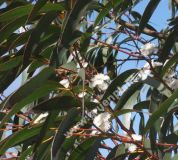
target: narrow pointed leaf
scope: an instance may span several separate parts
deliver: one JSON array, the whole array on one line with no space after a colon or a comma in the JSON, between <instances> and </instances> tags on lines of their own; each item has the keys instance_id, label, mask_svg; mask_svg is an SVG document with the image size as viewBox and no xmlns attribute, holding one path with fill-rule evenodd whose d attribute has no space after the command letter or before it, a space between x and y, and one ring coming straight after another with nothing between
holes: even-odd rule
<instances>
[{"instance_id":1,"label":"narrow pointed leaf","mask_svg":"<svg viewBox=\"0 0 178 160\"><path fill-rule=\"evenodd\" d=\"M166 113L168 109L170 106L178 96L178 90L176 90L169 98L162 103L161 103L159 107L153 114L148 121L144 130L144 133L146 133L150 127L154 125L156 120L157 120Z\"/></svg>"},{"instance_id":2,"label":"narrow pointed leaf","mask_svg":"<svg viewBox=\"0 0 178 160\"><path fill-rule=\"evenodd\" d=\"M57 160L59 159L58 155L60 151L61 147L61 146L64 142L65 136L64 134L76 123L75 117L76 118L79 113L79 110L75 108L72 108L68 113L64 119L59 126L58 130L54 138L52 145L52 151L51 155L53 160Z\"/></svg>"},{"instance_id":3,"label":"narrow pointed leaf","mask_svg":"<svg viewBox=\"0 0 178 160\"><path fill-rule=\"evenodd\" d=\"M141 19L138 30L138 34L140 34L143 30L147 24L151 17L157 7L161 0L150 0L150 1L145 10Z\"/></svg>"}]
</instances>

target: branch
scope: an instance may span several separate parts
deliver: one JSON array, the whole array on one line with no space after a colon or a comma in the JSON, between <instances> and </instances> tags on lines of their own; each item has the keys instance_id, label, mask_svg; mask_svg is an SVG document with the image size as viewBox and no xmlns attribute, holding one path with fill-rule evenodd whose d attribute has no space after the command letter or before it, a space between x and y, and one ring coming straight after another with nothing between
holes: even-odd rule
<instances>
[{"instance_id":1,"label":"branch","mask_svg":"<svg viewBox=\"0 0 178 160\"><path fill-rule=\"evenodd\" d=\"M147 35L160 39L166 39L168 35L166 34L165 34L158 32L155 31L147 28L145 28L142 32ZM131 30L136 31L138 30L138 26L136 26L121 19L117 20L115 20L116 22L125 27Z\"/></svg>"}]
</instances>

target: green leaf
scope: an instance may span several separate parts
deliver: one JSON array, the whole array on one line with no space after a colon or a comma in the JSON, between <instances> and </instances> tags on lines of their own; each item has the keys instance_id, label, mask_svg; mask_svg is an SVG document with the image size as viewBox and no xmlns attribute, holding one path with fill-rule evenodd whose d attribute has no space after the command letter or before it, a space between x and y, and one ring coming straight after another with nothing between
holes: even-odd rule
<instances>
[{"instance_id":1,"label":"green leaf","mask_svg":"<svg viewBox=\"0 0 178 160\"><path fill-rule=\"evenodd\" d=\"M134 105L133 109L137 110L148 109L150 102L149 100L145 101L142 101Z\"/></svg>"},{"instance_id":2,"label":"green leaf","mask_svg":"<svg viewBox=\"0 0 178 160\"><path fill-rule=\"evenodd\" d=\"M38 54L37 50L39 43L40 39L43 38L45 33L49 27L52 21L57 17L57 12L55 11L51 11L53 12L49 12L41 18L39 22L33 31L29 39L26 47L24 52L23 65L26 66L29 64L29 60L31 56L32 55L37 56Z\"/></svg>"},{"instance_id":3,"label":"green leaf","mask_svg":"<svg viewBox=\"0 0 178 160\"><path fill-rule=\"evenodd\" d=\"M101 141L105 139L102 138L97 138L93 143L90 148L87 152L87 155L86 153L84 157L86 157L83 159L88 160L92 160L96 157L97 151L98 153L100 146L101 148Z\"/></svg>"},{"instance_id":4,"label":"green leaf","mask_svg":"<svg viewBox=\"0 0 178 160\"><path fill-rule=\"evenodd\" d=\"M170 68L174 65L175 65L175 64L178 60L178 54L175 54L174 56L170 58L170 59L163 67L163 68L161 72L161 76L163 77Z\"/></svg>"},{"instance_id":5,"label":"green leaf","mask_svg":"<svg viewBox=\"0 0 178 160\"><path fill-rule=\"evenodd\" d=\"M22 108L26 105L43 96L55 89L58 85L58 82L57 84L52 82L47 81L47 80L50 76L54 74L54 70L50 68L45 68L45 69L41 71L38 75L34 77L29 81L26 83L21 87L14 93L9 97L4 105L5 108L11 108L10 112L4 117L0 125L1 126L14 114L16 113Z\"/></svg>"},{"instance_id":6,"label":"green leaf","mask_svg":"<svg viewBox=\"0 0 178 160\"><path fill-rule=\"evenodd\" d=\"M18 18L25 16L31 11L32 7L32 5L27 5L23 6L17 7L6 12L0 15L0 22L6 22L17 19Z\"/></svg>"},{"instance_id":7,"label":"green leaf","mask_svg":"<svg viewBox=\"0 0 178 160\"><path fill-rule=\"evenodd\" d=\"M6 90L7 88L15 79L15 77L16 79L18 75L18 71L20 66L16 66L18 67L12 68L12 69L5 72L1 72L0 75L0 93L4 92L5 88Z\"/></svg>"},{"instance_id":8,"label":"green leaf","mask_svg":"<svg viewBox=\"0 0 178 160\"><path fill-rule=\"evenodd\" d=\"M84 158L88 152L89 148L90 150L93 145L96 139L97 138L93 137L91 138L90 138L81 143L77 148L73 150L69 158L69 160L77 160L82 159L80 160L84 159Z\"/></svg>"},{"instance_id":9,"label":"green leaf","mask_svg":"<svg viewBox=\"0 0 178 160\"><path fill-rule=\"evenodd\" d=\"M160 2L160 0L150 0L150 1L145 10L141 19L138 30L138 34L140 34L143 30L147 24L155 10Z\"/></svg>"},{"instance_id":10,"label":"green leaf","mask_svg":"<svg viewBox=\"0 0 178 160\"><path fill-rule=\"evenodd\" d=\"M115 111L116 111L120 112L118 111L123 108L123 107L127 102L131 96L135 94L139 89L140 91L140 87L141 88L143 84L141 83L137 83L139 82L132 84L123 94L118 102L115 107Z\"/></svg>"},{"instance_id":11,"label":"green leaf","mask_svg":"<svg viewBox=\"0 0 178 160\"><path fill-rule=\"evenodd\" d=\"M7 61L8 62L2 63L0 65L0 72L9 70L13 68L18 66L22 61L22 56L16 56L11 58Z\"/></svg>"},{"instance_id":12,"label":"green leaf","mask_svg":"<svg viewBox=\"0 0 178 160\"><path fill-rule=\"evenodd\" d=\"M94 26L96 27L101 21L110 11L111 9L116 7L123 1L121 0L112 0L108 2L102 9L99 13L95 21Z\"/></svg>"},{"instance_id":13,"label":"green leaf","mask_svg":"<svg viewBox=\"0 0 178 160\"><path fill-rule=\"evenodd\" d=\"M7 22L21 17L25 16L29 14L33 8L33 6L31 5L27 5L23 6L17 7L6 12L0 15L0 22ZM56 4L49 3L45 5L44 5L40 11L40 13L46 12L45 13L52 11L61 11L65 9L63 5L63 4L60 3Z\"/></svg>"},{"instance_id":14,"label":"green leaf","mask_svg":"<svg viewBox=\"0 0 178 160\"><path fill-rule=\"evenodd\" d=\"M28 22L36 16L41 8L47 3L47 0L39 0L41 1L37 1L30 13L28 17L27 22Z\"/></svg>"},{"instance_id":15,"label":"green leaf","mask_svg":"<svg viewBox=\"0 0 178 160\"><path fill-rule=\"evenodd\" d=\"M112 83L110 84L103 97L103 99L105 99L109 96L112 94L110 93L112 93L118 88L122 86L128 78L137 72L139 70L133 69L129 70L128 70L122 73L112 81Z\"/></svg>"},{"instance_id":16,"label":"green leaf","mask_svg":"<svg viewBox=\"0 0 178 160\"><path fill-rule=\"evenodd\" d=\"M162 61L162 62L166 61L166 58L167 60L169 53L170 55L170 52L173 47L175 42L176 42L178 33L178 26L175 26L173 29L173 30L169 35L167 38L165 43L162 49L162 51L159 57L158 61Z\"/></svg>"},{"instance_id":17,"label":"green leaf","mask_svg":"<svg viewBox=\"0 0 178 160\"><path fill-rule=\"evenodd\" d=\"M162 103L160 105L158 108L153 114L148 121L144 130L144 133L146 133L149 128L154 125L156 120L157 120L166 113L168 109L170 106L178 96L178 88L171 96Z\"/></svg>"},{"instance_id":18,"label":"green leaf","mask_svg":"<svg viewBox=\"0 0 178 160\"><path fill-rule=\"evenodd\" d=\"M8 149L18 144L19 144L24 141L34 136L37 136L40 130L40 125L35 126L30 128L28 126L19 131L8 137L4 140L0 142L1 146L0 144L0 153L1 155Z\"/></svg>"},{"instance_id":19,"label":"green leaf","mask_svg":"<svg viewBox=\"0 0 178 160\"><path fill-rule=\"evenodd\" d=\"M5 105L5 107L11 107L9 108L14 107L12 106L25 98L23 97L26 97L30 95L31 93L32 92L39 88L40 86L41 88L44 84L42 83L47 82L50 86L50 82L49 84L48 80L50 77L50 76L54 75L55 72L54 71L52 68L44 68L44 69L29 81L27 82L22 86L14 93L11 95Z\"/></svg>"},{"instance_id":20,"label":"green leaf","mask_svg":"<svg viewBox=\"0 0 178 160\"><path fill-rule=\"evenodd\" d=\"M141 18L140 12L139 14L137 11L131 11L131 14L135 20L140 20Z\"/></svg>"},{"instance_id":21,"label":"green leaf","mask_svg":"<svg viewBox=\"0 0 178 160\"><path fill-rule=\"evenodd\" d=\"M155 88L156 89L162 94L168 97L170 97L172 93L169 89L167 89L165 85L161 82L157 80L153 77L148 76L146 80L142 81L145 83Z\"/></svg>"},{"instance_id":22,"label":"green leaf","mask_svg":"<svg viewBox=\"0 0 178 160\"><path fill-rule=\"evenodd\" d=\"M37 112L43 112L55 110L65 111L68 110L73 107L78 107L80 104L80 102L75 98L71 96L67 96L61 95L63 96L58 96L42 102L33 108L34 111Z\"/></svg>"},{"instance_id":23,"label":"green leaf","mask_svg":"<svg viewBox=\"0 0 178 160\"><path fill-rule=\"evenodd\" d=\"M25 151L20 154L19 160L23 160L27 158L27 156L31 154L34 148L34 146L30 146L30 147L25 150Z\"/></svg>"},{"instance_id":24,"label":"green leaf","mask_svg":"<svg viewBox=\"0 0 178 160\"><path fill-rule=\"evenodd\" d=\"M42 126L42 127L39 134L38 139L37 139L34 147L35 153L34 157L37 159L39 158L36 158L40 156L41 157L43 153L40 152L45 150L44 149L46 148L42 149L43 147L40 146L44 145L43 142L44 141L50 137L48 132L50 131L50 128L56 128L55 121L58 116L59 112L60 111L51 111L53 112L49 112L49 114L46 119Z\"/></svg>"},{"instance_id":25,"label":"green leaf","mask_svg":"<svg viewBox=\"0 0 178 160\"><path fill-rule=\"evenodd\" d=\"M51 155L53 160L57 160L59 159L58 155L60 152L61 146L64 142L65 136L64 134L76 123L75 117L76 118L79 113L79 110L76 108L71 108L73 109L69 110L66 116L59 126L58 129L57 133L56 133L54 138L53 140L52 147L52 151Z\"/></svg>"},{"instance_id":26,"label":"green leaf","mask_svg":"<svg viewBox=\"0 0 178 160\"><path fill-rule=\"evenodd\" d=\"M164 138L164 142L171 144L177 144L178 140L178 131L173 132L175 133L170 134L165 137Z\"/></svg>"},{"instance_id":27,"label":"green leaf","mask_svg":"<svg viewBox=\"0 0 178 160\"><path fill-rule=\"evenodd\" d=\"M6 113L2 112L0 112L0 121L5 117Z\"/></svg>"},{"instance_id":28,"label":"green leaf","mask_svg":"<svg viewBox=\"0 0 178 160\"><path fill-rule=\"evenodd\" d=\"M85 70L86 69L83 68L79 69L78 75L80 76L83 81L85 81Z\"/></svg>"},{"instance_id":29,"label":"green leaf","mask_svg":"<svg viewBox=\"0 0 178 160\"><path fill-rule=\"evenodd\" d=\"M64 143L63 143L59 152L58 151L58 156L59 156L61 160L65 160L65 155L66 157L67 152L71 150L72 146L74 146L74 144L77 140L77 137L71 137L66 139L65 139Z\"/></svg>"},{"instance_id":30,"label":"green leaf","mask_svg":"<svg viewBox=\"0 0 178 160\"><path fill-rule=\"evenodd\" d=\"M27 16L22 16L24 17L19 17L21 18L16 19L13 21L9 23L0 30L1 34L0 38L0 42L4 41L6 39L16 30L20 27L24 25L27 18Z\"/></svg>"},{"instance_id":31,"label":"green leaf","mask_svg":"<svg viewBox=\"0 0 178 160\"><path fill-rule=\"evenodd\" d=\"M163 160L172 160L172 157L170 152L167 153L166 152L163 158Z\"/></svg>"},{"instance_id":32,"label":"green leaf","mask_svg":"<svg viewBox=\"0 0 178 160\"><path fill-rule=\"evenodd\" d=\"M125 150L125 145L123 144L121 144L117 146L112 149L108 155L106 159L106 160L117 159L117 157L118 157L126 153Z\"/></svg>"},{"instance_id":33,"label":"green leaf","mask_svg":"<svg viewBox=\"0 0 178 160\"><path fill-rule=\"evenodd\" d=\"M68 11L62 24L62 26L60 38L58 42L58 47L55 48L53 52L53 54L50 61L50 65L54 67L57 67L61 65L66 63L67 59L67 52L70 47L82 34L82 33L80 30L80 25L81 17L86 15L87 12L89 8L93 3L95 1L91 0L78 0L73 7L73 8Z\"/></svg>"}]
</instances>

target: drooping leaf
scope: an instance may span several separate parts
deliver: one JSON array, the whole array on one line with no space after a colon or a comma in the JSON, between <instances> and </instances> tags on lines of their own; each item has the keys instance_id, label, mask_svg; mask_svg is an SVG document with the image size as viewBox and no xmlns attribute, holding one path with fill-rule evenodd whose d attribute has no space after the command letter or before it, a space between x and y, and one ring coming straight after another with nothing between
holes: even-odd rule
<instances>
[{"instance_id":1,"label":"drooping leaf","mask_svg":"<svg viewBox=\"0 0 178 160\"><path fill-rule=\"evenodd\" d=\"M58 96L53 98L52 98L43 102L42 102L33 108L34 111L37 112L43 112L55 110L59 110L64 111L68 110L73 107L78 107L80 104L80 102L76 99L74 97L68 96Z\"/></svg>"},{"instance_id":2,"label":"drooping leaf","mask_svg":"<svg viewBox=\"0 0 178 160\"><path fill-rule=\"evenodd\" d=\"M138 82L133 84L123 93L123 95L122 96L115 107L115 110L118 111L123 108L123 107L129 99L136 91L140 90L140 89L142 86L142 84Z\"/></svg>"},{"instance_id":3,"label":"drooping leaf","mask_svg":"<svg viewBox=\"0 0 178 160\"><path fill-rule=\"evenodd\" d=\"M53 12L49 12L41 18L41 19L34 30L33 31L29 39L26 47L24 52L23 65L26 66L29 64L29 60L31 56L35 56L39 54L36 52L39 44L40 39L42 38L50 25L50 24L57 16L57 12L55 11L51 11Z\"/></svg>"},{"instance_id":4,"label":"drooping leaf","mask_svg":"<svg viewBox=\"0 0 178 160\"><path fill-rule=\"evenodd\" d=\"M10 57L10 61L9 59L8 61L1 64L0 65L0 72L6 71L14 68L18 66L22 61L22 56L15 56L11 58Z\"/></svg>"},{"instance_id":5,"label":"drooping leaf","mask_svg":"<svg viewBox=\"0 0 178 160\"><path fill-rule=\"evenodd\" d=\"M168 55L169 55L172 48L177 38L178 32L178 28L176 25L173 29L173 30L169 35L166 40L164 45L162 49L162 51L159 57L158 61L160 61L165 62L168 57Z\"/></svg>"},{"instance_id":6,"label":"drooping leaf","mask_svg":"<svg viewBox=\"0 0 178 160\"><path fill-rule=\"evenodd\" d=\"M41 1L37 1L30 13L28 17L27 22L34 18L39 11L47 2L47 0L39 0Z\"/></svg>"},{"instance_id":7,"label":"drooping leaf","mask_svg":"<svg viewBox=\"0 0 178 160\"><path fill-rule=\"evenodd\" d=\"M8 137L3 141L0 142L1 146L0 144L0 154L2 155L7 149L12 147L24 141L25 140L34 136L37 136L40 130L40 125L36 125L38 126L35 126L31 128L28 127L28 126L19 131L12 135Z\"/></svg>"},{"instance_id":8,"label":"drooping leaf","mask_svg":"<svg viewBox=\"0 0 178 160\"><path fill-rule=\"evenodd\" d=\"M34 148L35 153L34 155L34 159L37 159L42 156L43 153L40 151L44 151L46 148L40 146L43 146L44 141L50 137L48 131L49 133L50 128L54 128L58 126L55 125L55 122L57 118L60 111L58 110L59 111L55 111L49 112L49 114L46 119L42 126L38 136L38 140L37 140L35 145ZM42 149L43 148L45 149Z\"/></svg>"},{"instance_id":9,"label":"drooping leaf","mask_svg":"<svg viewBox=\"0 0 178 160\"><path fill-rule=\"evenodd\" d=\"M94 24L95 28L101 21L109 12L111 9L115 7L123 1L121 0L113 0L109 1L105 6L103 6L96 19Z\"/></svg>"},{"instance_id":10,"label":"drooping leaf","mask_svg":"<svg viewBox=\"0 0 178 160\"><path fill-rule=\"evenodd\" d=\"M122 87L122 86L127 79L128 78L132 75L136 73L138 70L134 69L130 69L132 70L128 70L124 72L114 79L111 84L110 84L103 97L103 99L105 99L109 96L112 94L110 93L112 93L118 88Z\"/></svg>"},{"instance_id":11,"label":"drooping leaf","mask_svg":"<svg viewBox=\"0 0 178 160\"><path fill-rule=\"evenodd\" d=\"M106 159L107 160L113 159L117 159L117 157L119 157L121 155L125 154L125 145L123 144L121 144L117 146L112 149L108 155Z\"/></svg>"},{"instance_id":12,"label":"drooping leaf","mask_svg":"<svg viewBox=\"0 0 178 160\"><path fill-rule=\"evenodd\" d=\"M59 85L57 84L52 82L51 84L49 81L47 81L50 76L54 74L54 70L50 68L45 68L45 69L41 71L38 75L32 78L31 81L29 81L26 83L21 87L14 93L9 97L4 105L5 108L10 108L12 109L3 119L0 125L2 126L12 115L16 113L22 108L26 105L43 96L55 89ZM42 83L46 83L45 85Z\"/></svg>"},{"instance_id":13,"label":"drooping leaf","mask_svg":"<svg viewBox=\"0 0 178 160\"><path fill-rule=\"evenodd\" d=\"M164 76L169 69L174 65L175 65L175 64L178 60L178 54L175 54L174 56L169 59L171 60L167 60L169 61L163 66L161 76Z\"/></svg>"},{"instance_id":14,"label":"drooping leaf","mask_svg":"<svg viewBox=\"0 0 178 160\"><path fill-rule=\"evenodd\" d=\"M24 17L21 17L17 19L16 19L13 21L9 23L0 30L1 34L0 38L0 42L1 42L7 39L10 34L11 34L19 28L24 25L27 18L27 16L22 16Z\"/></svg>"},{"instance_id":15,"label":"drooping leaf","mask_svg":"<svg viewBox=\"0 0 178 160\"><path fill-rule=\"evenodd\" d=\"M143 30L147 24L155 10L160 2L160 0L150 0L150 1L145 10L141 19L138 30L138 34L140 34Z\"/></svg>"},{"instance_id":16,"label":"drooping leaf","mask_svg":"<svg viewBox=\"0 0 178 160\"><path fill-rule=\"evenodd\" d=\"M150 127L154 125L155 121L159 119L161 116L165 114L170 106L174 101L177 97L178 95L178 90L176 90L171 96L162 103L161 103L159 107L153 114L148 121L144 130L144 133L146 133L146 132Z\"/></svg>"},{"instance_id":17,"label":"drooping leaf","mask_svg":"<svg viewBox=\"0 0 178 160\"><path fill-rule=\"evenodd\" d=\"M52 151L51 155L53 160L57 160L59 159L58 155L60 152L61 146L64 142L65 136L64 134L76 123L76 119L75 119L79 113L79 110L77 108L73 108L69 110L66 116L59 126L57 133L56 133L54 138L53 140L52 147Z\"/></svg>"},{"instance_id":18,"label":"drooping leaf","mask_svg":"<svg viewBox=\"0 0 178 160\"><path fill-rule=\"evenodd\" d=\"M20 154L19 160L23 160L27 158L27 156L28 156L32 153L34 146L30 146L30 147Z\"/></svg>"},{"instance_id":19,"label":"drooping leaf","mask_svg":"<svg viewBox=\"0 0 178 160\"><path fill-rule=\"evenodd\" d=\"M69 6L72 7L67 13L63 22L61 32L58 43L58 46L55 48L51 57L50 64L52 66L57 67L67 62L67 52L69 48L82 34L83 33L79 30L80 26L80 20L82 16L85 16L89 8L93 3L95 1L91 0L79 0L73 5L75 6Z\"/></svg>"},{"instance_id":20,"label":"drooping leaf","mask_svg":"<svg viewBox=\"0 0 178 160\"><path fill-rule=\"evenodd\" d=\"M0 22L6 22L22 17L28 15L31 11L33 7L34 6L30 4L28 5L17 7L4 13L0 15ZM42 13L47 12L45 13L52 11L61 11L65 9L63 5L61 3L57 4L47 3L49 4L44 5L40 11L40 13Z\"/></svg>"},{"instance_id":21,"label":"drooping leaf","mask_svg":"<svg viewBox=\"0 0 178 160\"><path fill-rule=\"evenodd\" d=\"M94 143L96 138L95 137L91 137L93 138L90 138L86 140L82 143L75 149L74 149L69 157L69 160L73 160L84 159L84 158Z\"/></svg>"}]
</instances>

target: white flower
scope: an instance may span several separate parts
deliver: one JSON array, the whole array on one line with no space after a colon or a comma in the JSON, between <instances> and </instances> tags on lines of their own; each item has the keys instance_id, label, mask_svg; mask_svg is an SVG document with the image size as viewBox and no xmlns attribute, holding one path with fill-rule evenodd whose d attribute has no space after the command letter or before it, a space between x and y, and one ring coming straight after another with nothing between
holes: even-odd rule
<instances>
[{"instance_id":1,"label":"white flower","mask_svg":"<svg viewBox=\"0 0 178 160\"><path fill-rule=\"evenodd\" d=\"M95 75L91 80L90 86L91 88L98 87L99 90L104 91L108 88L110 81L110 77L108 75L100 74L102 73Z\"/></svg>"},{"instance_id":2,"label":"white flower","mask_svg":"<svg viewBox=\"0 0 178 160\"><path fill-rule=\"evenodd\" d=\"M128 151L132 153L132 152L136 151L137 147L135 144L130 144L128 148Z\"/></svg>"},{"instance_id":3,"label":"white flower","mask_svg":"<svg viewBox=\"0 0 178 160\"><path fill-rule=\"evenodd\" d=\"M94 130L89 134L94 135L100 134L101 133L97 130Z\"/></svg>"},{"instance_id":4,"label":"white flower","mask_svg":"<svg viewBox=\"0 0 178 160\"><path fill-rule=\"evenodd\" d=\"M145 45L141 46L141 49L140 50L142 55L147 56L148 56L156 52L157 52L158 49L156 45L152 43L146 43Z\"/></svg>"},{"instance_id":5,"label":"white flower","mask_svg":"<svg viewBox=\"0 0 178 160\"><path fill-rule=\"evenodd\" d=\"M35 119L33 123L35 124L39 123L42 119L48 116L48 113L43 113L45 114L41 114L38 116L39 117Z\"/></svg>"},{"instance_id":6,"label":"white flower","mask_svg":"<svg viewBox=\"0 0 178 160\"><path fill-rule=\"evenodd\" d=\"M136 141L141 141L142 140L142 136L141 135L133 134L130 136Z\"/></svg>"},{"instance_id":7,"label":"white flower","mask_svg":"<svg viewBox=\"0 0 178 160\"><path fill-rule=\"evenodd\" d=\"M108 130L111 128L111 124L110 117L111 119L111 114L107 112L103 112L105 113L102 113L96 116L93 121L93 124L97 127L104 132L110 131Z\"/></svg>"},{"instance_id":8,"label":"white flower","mask_svg":"<svg viewBox=\"0 0 178 160\"><path fill-rule=\"evenodd\" d=\"M72 61L76 56L76 52L79 57L80 58L81 58L79 54L79 51L73 51L69 56L67 62L67 63Z\"/></svg>"},{"instance_id":9,"label":"white flower","mask_svg":"<svg viewBox=\"0 0 178 160\"><path fill-rule=\"evenodd\" d=\"M97 114L97 109L96 108L92 110L91 109L91 113Z\"/></svg>"},{"instance_id":10,"label":"white flower","mask_svg":"<svg viewBox=\"0 0 178 160\"><path fill-rule=\"evenodd\" d=\"M151 60L151 64L153 68L160 66L164 65L162 64L164 63L158 62L153 61L155 60ZM143 68L146 69L151 69L151 67L149 63L147 62L144 66Z\"/></svg>"},{"instance_id":11,"label":"white flower","mask_svg":"<svg viewBox=\"0 0 178 160\"><path fill-rule=\"evenodd\" d=\"M86 109L85 113L88 114L86 115L92 119L96 117L98 113L97 114L97 109L96 108L90 111L87 111Z\"/></svg>"},{"instance_id":12,"label":"white flower","mask_svg":"<svg viewBox=\"0 0 178 160\"><path fill-rule=\"evenodd\" d=\"M102 27L98 26L97 26L93 29L96 30L98 30Z\"/></svg>"},{"instance_id":13,"label":"white flower","mask_svg":"<svg viewBox=\"0 0 178 160\"><path fill-rule=\"evenodd\" d=\"M19 33L23 33L32 28L32 26L31 25L27 25L25 26L21 26L18 30L17 32Z\"/></svg>"},{"instance_id":14,"label":"white flower","mask_svg":"<svg viewBox=\"0 0 178 160\"><path fill-rule=\"evenodd\" d=\"M148 76L153 77L153 74L152 73L150 64L147 62L141 70L139 71L138 76L141 80L146 80ZM164 63L158 62L154 62L154 60L151 60L151 64L153 68L160 66L164 65L162 64Z\"/></svg>"},{"instance_id":15,"label":"white flower","mask_svg":"<svg viewBox=\"0 0 178 160\"><path fill-rule=\"evenodd\" d=\"M146 70L142 69L144 70L140 70L138 74L138 76L141 80L145 81L143 80L146 80L148 76L152 77L154 75L151 74L151 70L147 69L149 70Z\"/></svg>"},{"instance_id":16,"label":"white flower","mask_svg":"<svg viewBox=\"0 0 178 160\"><path fill-rule=\"evenodd\" d=\"M82 61L81 60L81 64L83 68L86 68L88 66L88 62ZM77 64L77 69L80 69L81 68L78 62Z\"/></svg>"},{"instance_id":17,"label":"white flower","mask_svg":"<svg viewBox=\"0 0 178 160\"><path fill-rule=\"evenodd\" d=\"M174 90L176 90L178 87L178 78L177 80L175 71L172 70L171 72L171 70L167 73L166 74L163 78L167 85Z\"/></svg>"},{"instance_id":18,"label":"white flower","mask_svg":"<svg viewBox=\"0 0 178 160\"><path fill-rule=\"evenodd\" d=\"M70 87L69 86L69 80L68 79L64 79L59 82L59 83L65 87L66 88Z\"/></svg>"},{"instance_id":19,"label":"white flower","mask_svg":"<svg viewBox=\"0 0 178 160\"><path fill-rule=\"evenodd\" d=\"M20 27L18 31L20 33L24 33L26 30L25 31L24 27Z\"/></svg>"},{"instance_id":20,"label":"white flower","mask_svg":"<svg viewBox=\"0 0 178 160\"><path fill-rule=\"evenodd\" d=\"M82 92L78 94L78 96L79 98L83 98L87 93L86 92Z\"/></svg>"},{"instance_id":21,"label":"white flower","mask_svg":"<svg viewBox=\"0 0 178 160\"><path fill-rule=\"evenodd\" d=\"M96 99L91 99L91 102L98 103L100 102Z\"/></svg>"},{"instance_id":22,"label":"white flower","mask_svg":"<svg viewBox=\"0 0 178 160\"><path fill-rule=\"evenodd\" d=\"M178 87L178 79L174 79L176 78L172 79L172 82L169 84L170 88L173 88L171 89L176 90Z\"/></svg>"}]
</instances>

